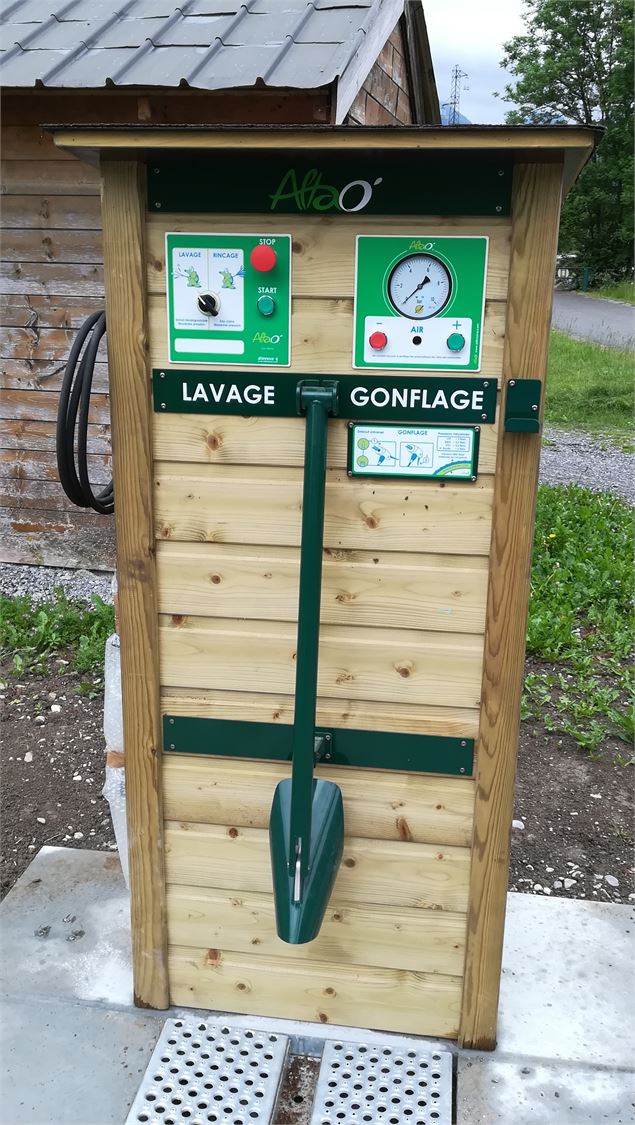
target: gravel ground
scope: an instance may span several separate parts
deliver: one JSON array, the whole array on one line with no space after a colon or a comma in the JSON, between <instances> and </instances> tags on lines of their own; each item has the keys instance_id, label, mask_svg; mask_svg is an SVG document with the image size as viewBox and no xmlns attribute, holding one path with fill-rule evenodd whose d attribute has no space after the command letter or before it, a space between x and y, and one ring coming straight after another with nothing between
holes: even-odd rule
<instances>
[{"instance_id":1,"label":"gravel ground","mask_svg":"<svg viewBox=\"0 0 635 1125\"><path fill-rule=\"evenodd\" d=\"M541 481L551 485L574 483L591 490L614 492L632 504L635 503L635 452L627 452L582 432L558 430L551 427L545 427L544 442L541 455L540 476Z\"/></svg>"},{"instance_id":2,"label":"gravel ground","mask_svg":"<svg viewBox=\"0 0 635 1125\"><path fill-rule=\"evenodd\" d=\"M26 565L7 564L0 564L0 593L8 597L14 597L29 594L37 602L49 600L53 594L55 587L61 586L69 598L78 600L90 604L92 594L97 594L107 603L112 603L112 588L113 576L109 573Z\"/></svg>"}]
</instances>

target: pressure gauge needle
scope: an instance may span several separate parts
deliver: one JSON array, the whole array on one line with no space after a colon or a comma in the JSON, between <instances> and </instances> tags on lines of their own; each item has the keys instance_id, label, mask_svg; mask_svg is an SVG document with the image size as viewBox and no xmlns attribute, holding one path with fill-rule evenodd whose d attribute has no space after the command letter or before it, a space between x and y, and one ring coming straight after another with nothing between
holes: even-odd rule
<instances>
[{"instance_id":1,"label":"pressure gauge needle","mask_svg":"<svg viewBox=\"0 0 635 1125\"><path fill-rule=\"evenodd\" d=\"M415 289L405 300L407 301L413 296L421 290L425 284L430 282L429 276L425 276L424 278Z\"/></svg>"}]
</instances>

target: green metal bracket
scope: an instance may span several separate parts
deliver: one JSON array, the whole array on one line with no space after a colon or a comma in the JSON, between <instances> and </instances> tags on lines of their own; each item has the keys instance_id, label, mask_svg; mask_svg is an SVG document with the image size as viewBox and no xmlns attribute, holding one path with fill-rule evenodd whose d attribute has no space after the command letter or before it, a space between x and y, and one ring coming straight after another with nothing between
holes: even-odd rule
<instances>
[{"instance_id":1,"label":"green metal bracket","mask_svg":"<svg viewBox=\"0 0 635 1125\"><path fill-rule=\"evenodd\" d=\"M541 381L536 379L520 379L507 381L506 390L504 421L504 432L535 433L540 433L540 407L542 387Z\"/></svg>"},{"instance_id":2,"label":"green metal bracket","mask_svg":"<svg viewBox=\"0 0 635 1125\"><path fill-rule=\"evenodd\" d=\"M318 726L314 736L314 759L326 765L418 773L433 773L451 776L470 776L473 771L474 739L468 738L326 727ZM169 714L162 719L165 752L265 761L291 761L293 725L287 724L215 719Z\"/></svg>"}]
</instances>

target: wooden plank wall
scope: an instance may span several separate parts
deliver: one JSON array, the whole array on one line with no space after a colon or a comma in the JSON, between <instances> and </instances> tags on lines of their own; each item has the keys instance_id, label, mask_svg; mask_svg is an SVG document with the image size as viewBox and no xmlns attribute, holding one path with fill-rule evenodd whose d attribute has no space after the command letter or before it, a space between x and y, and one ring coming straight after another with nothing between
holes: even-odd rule
<instances>
[{"instance_id":1,"label":"wooden plank wall","mask_svg":"<svg viewBox=\"0 0 635 1125\"><path fill-rule=\"evenodd\" d=\"M347 830L344 858L319 940L304 947L286 947L275 935L267 834L271 793L288 766L166 756L163 770L170 988L174 1003L454 1037L459 1026L467 917L474 784L472 779L320 769L343 787ZM478 731L497 427L483 427L478 481L473 485L348 479L345 467L345 422L331 422L328 458L318 722L334 726L476 737ZM301 420L160 414L154 417L155 496L161 692L163 712L287 723L292 721L304 428ZM487 234L491 236L482 374L501 379L509 257L510 220L373 219L312 217L263 218L231 216L147 217L150 365L166 366L165 230L279 230L293 234L293 374L309 371L350 376L355 233Z\"/></svg>"},{"instance_id":2,"label":"wooden plank wall","mask_svg":"<svg viewBox=\"0 0 635 1125\"><path fill-rule=\"evenodd\" d=\"M40 128L40 122L214 122L303 123L328 121L330 110L328 93L263 91L253 94L159 91L146 96L115 91L57 92L3 92L2 157L2 203L0 218L0 561L114 569L114 519L76 508L66 498L58 479L55 452L55 422L63 368L78 327L88 315L104 306L99 170L54 146L51 136ZM97 363L92 397L89 446L92 476L97 486L111 478L107 363L104 346Z\"/></svg>"},{"instance_id":3,"label":"wooden plank wall","mask_svg":"<svg viewBox=\"0 0 635 1125\"><path fill-rule=\"evenodd\" d=\"M55 448L55 422L63 369L78 327L89 314L104 307L98 171L56 148L36 124L4 124L3 131L2 260L0 270L1 373L0 378L0 533L3 561L66 562L99 565L100 559L91 560L77 543L72 543L74 529L87 529L92 534L84 541L94 546L94 534L102 542L106 566L112 565L112 521L87 510L78 511L65 497L57 475ZM89 439L91 472L96 484L110 480L108 387L105 348L101 349L95 376ZM59 547L47 549L47 540L57 540Z\"/></svg>"}]
</instances>

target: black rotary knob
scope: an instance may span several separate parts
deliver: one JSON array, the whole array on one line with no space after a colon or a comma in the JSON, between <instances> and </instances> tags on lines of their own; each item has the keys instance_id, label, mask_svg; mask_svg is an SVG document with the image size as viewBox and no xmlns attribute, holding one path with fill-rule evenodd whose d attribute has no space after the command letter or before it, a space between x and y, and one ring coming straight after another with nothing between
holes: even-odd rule
<instances>
[{"instance_id":1,"label":"black rotary knob","mask_svg":"<svg viewBox=\"0 0 635 1125\"><path fill-rule=\"evenodd\" d=\"M215 316L218 314L220 307L220 302L218 297L212 293L202 293L198 296L197 301L199 310L205 315L210 316Z\"/></svg>"}]
</instances>

